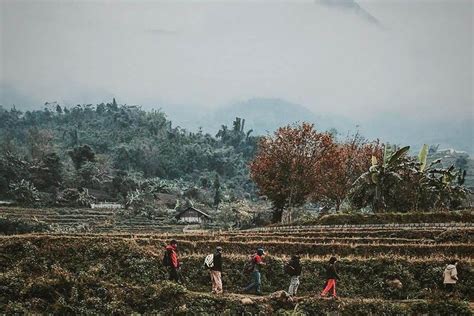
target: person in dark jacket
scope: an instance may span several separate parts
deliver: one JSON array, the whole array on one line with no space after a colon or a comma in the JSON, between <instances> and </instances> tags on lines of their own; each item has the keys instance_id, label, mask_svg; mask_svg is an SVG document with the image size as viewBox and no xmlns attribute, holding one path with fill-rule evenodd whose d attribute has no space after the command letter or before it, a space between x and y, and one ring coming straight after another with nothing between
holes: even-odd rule
<instances>
[{"instance_id":1,"label":"person in dark jacket","mask_svg":"<svg viewBox=\"0 0 474 316\"><path fill-rule=\"evenodd\" d=\"M168 254L169 260L168 273L169 271L169 280L179 283L179 272L180 264L177 253L177 241L173 239L174 240L171 240L170 244L166 246L166 250Z\"/></svg>"},{"instance_id":2,"label":"person in dark jacket","mask_svg":"<svg viewBox=\"0 0 474 316\"><path fill-rule=\"evenodd\" d=\"M222 270L222 247L218 246L213 256L213 264L211 268L210 269L210 274L212 285L212 293L217 294L222 294L223 292L222 280L221 276Z\"/></svg>"},{"instance_id":3,"label":"person in dark jacket","mask_svg":"<svg viewBox=\"0 0 474 316\"><path fill-rule=\"evenodd\" d=\"M286 272L291 276L290 286L289 287L289 291L288 291L291 296L296 296L297 290L299 286L300 282L300 277L302 269L300 262L300 257L297 255L293 255L291 259L288 263L285 268Z\"/></svg>"},{"instance_id":4,"label":"person in dark jacket","mask_svg":"<svg viewBox=\"0 0 474 316\"><path fill-rule=\"evenodd\" d=\"M336 280L339 280L339 276L337 273L335 265L337 258L335 257L331 257L328 264L326 268L326 285L321 294L322 297L326 296L328 292L332 289L332 296L337 298L336 293Z\"/></svg>"}]
</instances>

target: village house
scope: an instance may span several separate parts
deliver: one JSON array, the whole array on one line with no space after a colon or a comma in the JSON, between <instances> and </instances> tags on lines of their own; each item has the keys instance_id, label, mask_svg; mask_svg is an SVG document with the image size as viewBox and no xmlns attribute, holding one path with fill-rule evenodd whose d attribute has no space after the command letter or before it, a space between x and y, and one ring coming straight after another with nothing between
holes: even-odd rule
<instances>
[{"instance_id":1,"label":"village house","mask_svg":"<svg viewBox=\"0 0 474 316\"><path fill-rule=\"evenodd\" d=\"M190 223L188 224L196 223L200 224L207 223L211 221L211 217L207 214L193 207L188 207L188 208L180 212L175 216L181 224L182 223Z\"/></svg>"}]
</instances>

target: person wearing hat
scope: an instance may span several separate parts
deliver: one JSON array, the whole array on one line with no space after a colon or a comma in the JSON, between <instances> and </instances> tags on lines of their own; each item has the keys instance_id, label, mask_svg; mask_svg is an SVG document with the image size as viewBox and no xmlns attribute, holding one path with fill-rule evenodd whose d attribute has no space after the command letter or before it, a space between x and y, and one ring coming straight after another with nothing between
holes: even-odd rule
<instances>
[{"instance_id":1,"label":"person wearing hat","mask_svg":"<svg viewBox=\"0 0 474 316\"><path fill-rule=\"evenodd\" d=\"M222 272L222 247L218 246L213 256L213 264L211 268L210 269L210 274L212 285L212 293L217 294L222 294L223 292L222 280L221 276Z\"/></svg>"},{"instance_id":2,"label":"person wearing hat","mask_svg":"<svg viewBox=\"0 0 474 316\"><path fill-rule=\"evenodd\" d=\"M174 240L171 240L170 244L166 246L167 257L168 257L166 265L168 266L169 278L169 280L179 283L179 273L178 273L180 266L180 264L177 253L177 241L173 239Z\"/></svg>"},{"instance_id":3,"label":"person wearing hat","mask_svg":"<svg viewBox=\"0 0 474 316\"><path fill-rule=\"evenodd\" d=\"M263 248L258 248L256 253L252 258L253 269L252 276L252 281L244 290L244 292L248 292L254 288L257 295L261 295L261 266L266 265L263 261L263 257L265 253Z\"/></svg>"}]
</instances>

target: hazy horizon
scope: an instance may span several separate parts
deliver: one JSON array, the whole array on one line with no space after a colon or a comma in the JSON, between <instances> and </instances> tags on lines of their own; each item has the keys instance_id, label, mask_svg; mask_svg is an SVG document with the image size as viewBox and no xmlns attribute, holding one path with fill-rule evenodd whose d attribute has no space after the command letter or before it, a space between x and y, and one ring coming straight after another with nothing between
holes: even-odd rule
<instances>
[{"instance_id":1,"label":"hazy horizon","mask_svg":"<svg viewBox=\"0 0 474 316\"><path fill-rule=\"evenodd\" d=\"M347 119L352 125L359 124L368 129L368 135L400 141L416 138L416 143L444 138L451 144L461 137L465 151L474 153L473 36L473 1L368 1L334 0L281 2L263 1L221 2L173 1L18 1L4 0L0 2L1 18L0 45L0 104L9 107L14 104L21 109L40 109L45 102L56 101L63 105L109 102L115 96L120 103L138 104L148 108L162 108L177 122L186 120L188 114L218 111L232 104L255 98L273 98L304 106L317 115Z\"/></svg>"}]
</instances>

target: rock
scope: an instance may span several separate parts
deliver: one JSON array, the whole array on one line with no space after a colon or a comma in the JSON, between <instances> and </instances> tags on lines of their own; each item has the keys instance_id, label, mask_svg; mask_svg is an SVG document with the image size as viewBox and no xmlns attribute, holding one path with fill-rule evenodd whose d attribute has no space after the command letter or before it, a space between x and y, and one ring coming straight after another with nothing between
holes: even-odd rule
<instances>
[{"instance_id":1,"label":"rock","mask_svg":"<svg viewBox=\"0 0 474 316\"><path fill-rule=\"evenodd\" d=\"M282 302L293 302L293 298L291 297L289 293L283 290L279 290L281 291L277 291L269 295L269 298L272 300L276 300Z\"/></svg>"},{"instance_id":2,"label":"rock","mask_svg":"<svg viewBox=\"0 0 474 316\"><path fill-rule=\"evenodd\" d=\"M386 283L388 286L394 289L399 289L403 288L403 286L402 282L398 279L394 278L396 279L387 280Z\"/></svg>"},{"instance_id":3,"label":"rock","mask_svg":"<svg viewBox=\"0 0 474 316\"><path fill-rule=\"evenodd\" d=\"M287 292L283 290L279 290L269 295L270 298L273 299L282 299L286 298L290 296Z\"/></svg>"},{"instance_id":4,"label":"rock","mask_svg":"<svg viewBox=\"0 0 474 316\"><path fill-rule=\"evenodd\" d=\"M242 298L241 301L242 304L245 305L250 305L254 303L252 299L245 297L247 298Z\"/></svg>"}]
</instances>

